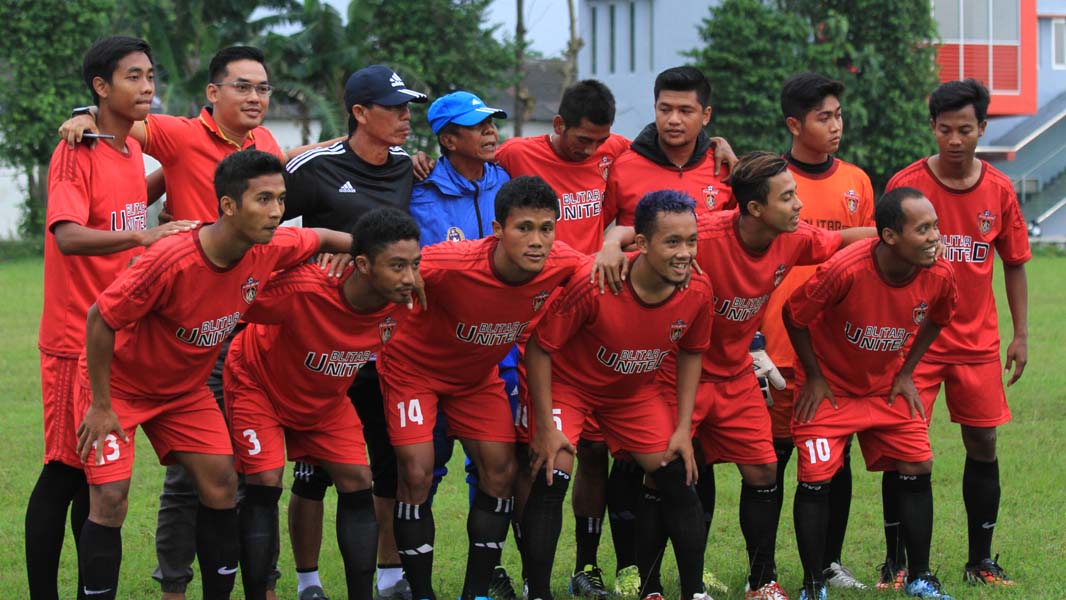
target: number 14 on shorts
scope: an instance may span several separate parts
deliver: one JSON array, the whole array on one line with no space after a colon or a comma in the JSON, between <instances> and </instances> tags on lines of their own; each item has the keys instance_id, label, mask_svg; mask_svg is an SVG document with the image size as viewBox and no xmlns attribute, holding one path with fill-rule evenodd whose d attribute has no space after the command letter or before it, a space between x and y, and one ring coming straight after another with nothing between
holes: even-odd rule
<instances>
[{"instance_id":1,"label":"number 14 on shorts","mask_svg":"<svg viewBox=\"0 0 1066 600\"><path fill-rule=\"evenodd\" d=\"M407 427L408 422L416 424L420 426L424 421L419 399L413 398L406 402L402 401L397 403L397 407L400 419L400 428Z\"/></svg>"}]
</instances>

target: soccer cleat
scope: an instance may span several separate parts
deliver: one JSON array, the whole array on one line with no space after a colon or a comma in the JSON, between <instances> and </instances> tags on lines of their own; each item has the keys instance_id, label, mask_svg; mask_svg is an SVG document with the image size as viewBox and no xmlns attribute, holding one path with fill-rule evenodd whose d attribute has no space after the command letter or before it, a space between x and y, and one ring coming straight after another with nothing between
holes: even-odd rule
<instances>
[{"instance_id":1,"label":"soccer cleat","mask_svg":"<svg viewBox=\"0 0 1066 600\"><path fill-rule=\"evenodd\" d=\"M901 565L897 565L893 560L886 559L886 562L881 564L878 568L880 573L878 582L876 588L883 591L902 591L905 585L908 574L907 568Z\"/></svg>"},{"instance_id":2,"label":"soccer cleat","mask_svg":"<svg viewBox=\"0 0 1066 600\"><path fill-rule=\"evenodd\" d=\"M866 585L856 579L850 570L837 562L832 562L829 567L823 571L828 586L841 589L867 589Z\"/></svg>"},{"instance_id":3,"label":"soccer cleat","mask_svg":"<svg viewBox=\"0 0 1066 600\"><path fill-rule=\"evenodd\" d=\"M618 571L615 578L614 587L615 594L628 598L636 598L640 593L641 587L641 583L639 571L636 565L630 565ZM648 597L652 596L658 594L649 594ZM661 595L659 599L652 600L661 600Z\"/></svg>"},{"instance_id":4,"label":"soccer cleat","mask_svg":"<svg viewBox=\"0 0 1066 600\"><path fill-rule=\"evenodd\" d=\"M799 600L827 600L827 586L823 584L815 584L811 585L805 585L801 591L799 596Z\"/></svg>"},{"instance_id":5,"label":"soccer cleat","mask_svg":"<svg viewBox=\"0 0 1066 600\"><path fill-rule=\"evenodd\" d=\"M1008 577L998 562L998 553L994 559L986 558L976 563L970 563L965 566L963 580L971 585L982 584L997 586L1014 586L1015 582Z\"/></svg>"},{"instance_id":6,"label":"soccer cleat","mask_svg":"<svg viewBox=\"0 0 1066 600\"><path fill-rule=\"evenodd\" d=\"M723 595L728 593L729 589L728 585L723 582L715 576L715 574L705 569L703 573L702 581L706 590L715 592Z\"/></svg>"},{"instance_id":7,"label":"soccer cleat","mask_svg":"<svg viewBox=\"0 0 1066 600\"><path fill-rule=\"evenodd\" d=\"M517 600L512 580L507 573L503 566L497 565L493 572L488 591L489 597L493 600Z\"/></svg>"},{"instance_id":8,"label":"soccer cleat","mask_svg":"<svg viewBox=\"0 0 1066 600\"><path fill-rule=\"evenodd\" d=\"M571 595L580 597L595 598L607 598L608 592L603 581L602 571L598 566L592 565L585 565L583 569L574 573L570 580L568 590Z\"/></svg>"},{"instance_id":9,"label":"soccer cleat","mask_svg":"<svg viewBox=\"0 0 1066 600\"><path fill-rule=\"evenodd\" d=\"M379 590L375 588L375 600L412 600L412 594L410 586L407 580L401 578L397 583L383 590Z\"/></svg>"},{"instance_id":10,"label":"soccer cleat","mask_svg":"<svg viewBox=\"0 0 1066 600\"><path fill-rule=\"evenodd\" d=\"M746 585L744 600L789 600L789 596L775 580L765 584L756 590L750 590L750 584Z\"/></svg>"},{"instance_id":11,"label":"soccer cleat","mask_svg":"<svg viewBox=\"0 0 1066 600\"><path fill-rule=\"evenodd\" d=\"M943 592L941 584L936 576L928 571L911 580L905 587L905 594L912 597L925 598L937 600L954 600L951 596Z\"/></svg>"},{"instance_id":12,"label":"soccer cleat","mask_svg":"<svg viewBox=\"0 0 1066 600\"><path fill-rule=\"evenodd\" d=\"M325 594L323 588L319 586L311 585L298 594L298 600L329 600Z\"/></svg>"}]
</instances>

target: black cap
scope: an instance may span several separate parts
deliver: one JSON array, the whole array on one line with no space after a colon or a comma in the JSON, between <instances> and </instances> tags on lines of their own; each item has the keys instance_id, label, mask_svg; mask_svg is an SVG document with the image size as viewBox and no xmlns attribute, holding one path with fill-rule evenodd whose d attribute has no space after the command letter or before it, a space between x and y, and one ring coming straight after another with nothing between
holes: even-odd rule
<instances>
[{"instance_id":1,"label":"black cap","mask_svg":"<svg viewBox=\"0 0 1066 600\"><path fill-rule=\"evenodd\" d=\"M346 110L350 115L353 105L363 105L376 104L384 106L395 106L409 102L424 103L428 101L428 97L424 94L408 89L398 74L388 67L383 65L372 65L359 70L352 74L347 81L345 88L345 100Z\"/></svg>"}]
</instances>

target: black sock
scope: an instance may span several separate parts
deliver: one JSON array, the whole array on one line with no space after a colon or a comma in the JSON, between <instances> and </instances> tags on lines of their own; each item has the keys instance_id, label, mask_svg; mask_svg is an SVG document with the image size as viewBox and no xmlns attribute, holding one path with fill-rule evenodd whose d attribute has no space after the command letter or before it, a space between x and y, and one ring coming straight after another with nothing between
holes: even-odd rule
<instances>
[{"instance_id":1,"label":"black sock","mask_svg":"<svg viewBox=\"0 0 1066 600\"><path fill-rule=\"evenodd\" d=\"M26 565L30 596L34 599L58 600L57 580L60 557L64 539L68 506L83 492L87 494L87 487L84 472L57 461L53 461L44 465L28 502L25 518L25 541ZM76 505L70 512L71 526L76 543L87 515L77 515ZM80 517L82 524L77 522Z\"/></svg>"},{"instance_id":2,"label":"black sock","mask_svg":"<svg viewBox=\"0 0 1066 600\"><path fill-rule=\"evenodd\" d=\"M886 562L893 563L898 567L906 566L907 557L902 530L899 509L900 500L899 495L899 473L895 471L885 471L882 476L882 495L884 526L886 545Z\"/></svg>"},{"instance_id":3,"label":"black sock","mask_svg":"<svg viewBox=\"0 0 1066 600\"><path fill-rule=\"evenodd\" d=\"M90 501L89 486L87 482L83 482L83 484L75 495L70 510L70 524L75 543L75 548L80 548L80 538L85 523L88 519L90 510ZM79 594L83 587L83 583L80 570L79 568L78 581L78 586Z\"/></svg>"},{"instance_id":4,"label":"black sock","mask_svg":"<svg viewBox=\"0 0 1066 600\"><path fill-rule=\"evenodd\" d=\"M240 571L246 600L264 600L273 568L272 550L277 543L278 527L277 507L282 491L280 487L247 484L244 489L244 496L239 508L239 522L241 547L240 556Z\"/></svg>"},{"instance_id":5,"label":"black sock","mask_svg":"<svg viewBox=\"0 0 1066 600\"><path fill-rule=\"evenodd\" d=\"M660 575L662 558L666 548L668 537L663 520L663 504L662 497L657 489L643 487L638 504L634 530L634 543L636 563L640 576L641 587L638 596L642 598L654 593L661 594L663 590Z\"/></svg>"},{"instance_id":6,"label":"black sock","mask_svg":"<svg viewBox=\"0 0 1066 600\"><path fill-rule=\"evenodd\" d=\"M514 502L514 497L503 498L490 496L478 487L469 511L467 526L469 540L467 566L462 595L462 599L471 600L477 597L487 597L494 569L499 563L510 525Z\"/></svg>"},{"instance_id":7,"label":"black sock","mask_svg":"<svg viewBox=\"0 0 1066 600\"><path fill-rule=\"evenodd\" d=\"M612 539L616 560L616 571L637 564L635 534L636 519L643 485L644 471L635 463L628 460L614 460L608 479L607 500Z\"/></svg>"},{"instance_id":8,"label":"black sock","mask_svg":"<svg viewBox=\"0 0 1066 600\"><path fill-rule=\"evenodd\" d=\"M79 591L96 600L112 600L116 598L122 555L121 527L109 527L87 520L83 528L80 544L79 561L84 587Z\"/></svg>"},{"instance_id":9,"label":"black sock","mask_svg":"<svg viewBox=\"0 0 1066 600\"><path fill-rule=\"evenodd\" d=\"M912 579L928 571L933 522L933 500L930 474L914 475L899 474L898 478L900 503L899 508L904 539L909 562L909 575Z\"/></svg>"},{"instance_id":10,"label":"black sock","mask_svg":"<svg viewBox=\"0 0 1066 600\"><path fill-rule=\"evenodd\" d=\"M781 512L777 505L775 493L776 484L765 486L752 486L743 482L740 497L740 524L746 543L750 567L749 584L752 590L756 590L777 578L776 572L774 540L776 539L776 528L775 516Z\"/></svg>"},{"instance_id":11,"label":"black sock","mask_svg":"<svg viewBox=\"0 0 1066 600\"><path fill-rule=\"evenodd\" d=\"M682 598L689 599L696 595L704 592L703 579L703 560L706 543L706 536L703 530L692 525L702 518L703 510L694 486L685 484L686 473L684 463L678 458L651 474L662 496L663 524L673 546L678 569Z\"/></svg>"},{"instance_id":12,"label":"black sock","mask_svg":"<svg viewBox=\"0 0 1066 600\"><path fill-rule=\"evenodd\" d=\"M816 485L802 482L797 485L794 501L794 521L797 544L804 572L803 583L806 587L824 583L822 560L825 553L826 534L827 524L830 518L830 494L831 484Z\"/></svg>"},{"instance_id":13,"label":"black sock","mask_svg":"<svg viewBox=\"0 0 1066 600\"><path fill-rule=\"evenodd\" d=\"M375 569L377 554L378 529L374 511L373 497L370 489L352 492L338 493L338 500L336 516L336 534L344 565L349 600L369 600L373 599Z\"/></svg>"},{"instance_id":14,"label":"black sock","mask_svg":"<svg viewBox=\"0 0 1066 600\"><path fill-rule=\"evenodd\" d=\"M777 516L775 522L779 523L785 495L785 471L795 448L794 443L791 438L775 438L773 441L774 448L777 459L777 489L775 494L777 505ZM775 533L775 545L776 543L776 531Z\"/></svg>"},{"instance_id":15,"label":"black sock","mask_svg":"<svg viewBox=\"0 0 1066 600\"><path fill-rule=\"evenodd\" d=\"M575 571L582 569L587 565L597 566L598 548L601 536L603 518L597 517L575 516L575 537L576 559Z\"/></svg>"},{"instance_id":16,"label":"black sock","mask_svg":"<svg viewBox=\"0 0 1066 600\"><path fill-rule=\"evenodd\" d=\"M969 548L969 563L973 564L991 556L991 544L999 508L1001 492L999 477L998 459L987 463L966 457L963 477L963 498L967 513Z\"/></svg>"},{"instance_id":17,"label":"black sock","mask_svg":"<svg viewBox=\"0 0 1066 600\"><path fill-rule=\"evenodd\" d=\"M395 506L394 521L394 535L406 578L412 589L412 597L421 600L425 599L436 600L432 587L433 547L435 536L435 525L430 503L415 505L397 501Z\"/></svg>"},{"instance_id":18,"label":"black sock","mask_svg":"<svg viewBox=\"0 0 1066 600\"><path fill-rule=\"evenodd\" d=\"M700 471L699 480L696 487L696 491L700 501L703 514L703 519L705 535L709 535L710 528L712 523L716 500L716 489L713 466L714 465L708 464L700 467Z\"/></svg>"},{"instance_id":19,"label":"black sock","mask_svg":"<svg viewBox=\"0 0 1066 600\"><path fill-rule=\"evenodd\" d=\"M849 519L852 494L851 440L844 447L843 460L843 467L832 477L829 498L830 507L825 540L825 555L823 560L822 569L829 568L831 562L841 563L842 549Z\"/></svg>"},{"instance_id":20,"label":"black sock","mask_svg":"<svg viewBox=\"0 0 1066 600\"><path fill-rule=\"evenodd\" d=\"M525 506L522 523L523 567L529 586L529 598L548 600L552 598L550 583L552 568L558 540L562 526L562 513L565 496L570 483L570 474L557 470L553 470L553 484L548 486L545 479L546 471L542 469L535 476L529 496Z\"/></svg>"},{"instance_id":21,"label":"black sock","mask_svg":"<svg viewBox=\"0 0 1066 600\"><path fill-rule=\"evenodd\" d=\"M241 554L238 512L236 508L224 509L214 509L200 503L197 510L196 537L196 552L200 568L204 600L228 599L232 591ZM269 571L271 561L268 554L267 562ZM271 547L267 546L266 551L271 553Z\"/></svg>"}]
</instances>

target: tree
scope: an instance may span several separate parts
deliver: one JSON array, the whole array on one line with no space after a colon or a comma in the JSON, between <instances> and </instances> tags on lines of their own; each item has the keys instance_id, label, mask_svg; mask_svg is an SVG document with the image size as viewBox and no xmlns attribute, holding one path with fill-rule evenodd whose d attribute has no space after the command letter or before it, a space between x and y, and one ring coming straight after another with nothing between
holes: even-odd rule
<instances>
[{"instance_id":1,"label":"tree","mask_svg":"<svg viewBox=\"0 0 1066 600\"><path fill-rule=\"evenodd\" d=\"M5 15L0 30L0 160L20 170L25 178L27 195L18 233L23 237L43 235L49 160L58 142L56 127L70 115L71 108L89 103L92 97L81 77L81 57L94 40L106 32L107 18L115 4L107 0L85 0L75 3L58 0L39 0L32 2L16 0L0 0L0 13Z\"/></svg>"}]
</instances>

